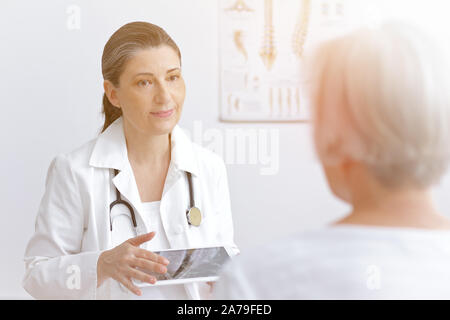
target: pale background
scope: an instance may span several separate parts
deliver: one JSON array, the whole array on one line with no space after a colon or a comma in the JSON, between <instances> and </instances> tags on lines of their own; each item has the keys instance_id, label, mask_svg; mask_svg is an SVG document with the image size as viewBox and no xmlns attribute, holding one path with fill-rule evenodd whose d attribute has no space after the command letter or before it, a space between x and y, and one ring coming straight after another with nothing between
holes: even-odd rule
<instances>
[{"instance_id":1,"label":"pale background","mask_svg":"<svg viewBox=\"0 0 450 320\"><path fill-rule=\"evenodd\" d=\"M181 125L191 131L195 121L200 121L204 131L210 129L279 129L279 169L276 175L260 175L261 165L227 165L234 220L236 241L243 253L250 247L300 229L323 225L344 215L349 208L330 194L319 164L315 157L310 139L310 128L308 124L227 124L218 122L218 49L217 32L218 2L214 0L157 0L137 1L85 0L81 1L49 0L33 1L3 0L0 5L0 18L1 60L0 97L3 122L0 127L2 156L0 162L2 170L0 186L3 221L0 225L0 298L30 298L20 285L24 270L23 257L25 247L33 232L37 209L44 190L44 181L50 161L58 153L70 151L96 136L102 124L101 113L102 80L100 64L103 46L114 31L127 22L142 20L160 25L173 37L180 47L183 57L183 71L187 86L187 93ZM445 42L450 39L445 30L450 30L447 22L449 9L448 1L367 1L368 5L384 6L383 13L409 17L432 28ZM439 208L450 216L450 178L448 174L435 192ZM68 15L65 10L71 5L77 5L81 10L81 29L69 30L66 26Z\"/></svg>"}]
</instances>

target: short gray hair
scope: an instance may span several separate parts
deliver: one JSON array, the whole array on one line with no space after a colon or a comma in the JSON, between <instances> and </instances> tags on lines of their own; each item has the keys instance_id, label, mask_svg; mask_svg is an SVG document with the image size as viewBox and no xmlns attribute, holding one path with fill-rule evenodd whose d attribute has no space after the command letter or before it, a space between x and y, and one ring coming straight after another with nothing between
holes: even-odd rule
<instances>
[{"instance_id":1,"label":"short gray hair","mask_svg":"<svg viewBox=\"0 0 450 320\"><path fill-rule=\"evenodd\" d=\"M311 65L314 138L317 152L322 162L339 161L345 157L360 161L365 164L378 179L385 185L395 186L408 184L420 187L427 187L439 181L448 166L450 151L450 69L444 49L440 47L436 40L414 26L397 22L389 22L377 28L363 28L346 35L322 43L315 52Z\"/></svg>"}]
</instances>

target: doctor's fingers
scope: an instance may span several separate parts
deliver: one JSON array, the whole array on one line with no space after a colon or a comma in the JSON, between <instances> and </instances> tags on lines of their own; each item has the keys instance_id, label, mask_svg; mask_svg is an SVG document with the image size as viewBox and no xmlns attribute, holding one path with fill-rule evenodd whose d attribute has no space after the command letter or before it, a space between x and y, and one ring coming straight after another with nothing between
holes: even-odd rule
<instances>
[{"instance_id":1,"label":"doctor's fingers","mask_svg":"<svg viewBox=\"0 0 450 320\"><path fill-rule=\"evenodd\" d=\"M152 232L140 235L136 237L128 239L126 242L130 243L132 245L137 247L142 244L146 242L151 240L155 236L155 232L153 230Z\"/></svg>"},{"instance_id":2,"label":"doctor's fingers","mask_svg":"<svg viewBox=\"0 0 450 320\"><path fill-rule=\"evenodd\" d=\"M167 265L169 264L169 260L168 260L164 257L150 251L144 249L140 249L140 247L136 252L135 250L135 255L136 257L145 259L158 263L165 265Z\"/></svg>"},{"instance_id":3,"label":"doctor's fingers","mask_svg":"<svg viewBox=\"0 0 450 320\"><path fill-rule=\"evenodd\" d=\"M167 272L167 270L166 266L155 262L140 258L135 258L132 264L133 267L137 267L141 269L149 271L163 274Z\"/></svg>"},{"instance_id":4,"label":"doctor's fingers","mask_svg":"<svg viewBox=\"0 0 450 320\"><path fill-rule=\"evenodd\" d=\"M131 280L131 278L127 278L126 276L122 276L115 280L119 281L122 284L128 289L135 294L139 296L142 294L141 290L136 286L135 286Z\"/></svg>"},{"instance_id":5,"label":"doctor's fingers","mask_svg":"<svg viewBox=\"0 0 450 320\"><path fill-rule=\"evenodd\" d=\"M134 268L130 268L130 269L127 274L128 278L133 278L140 281L145 282L152 284L155 284L157 280L155 277L148 274L142 271L140 271Z\"/></svg>"}]
</instances>

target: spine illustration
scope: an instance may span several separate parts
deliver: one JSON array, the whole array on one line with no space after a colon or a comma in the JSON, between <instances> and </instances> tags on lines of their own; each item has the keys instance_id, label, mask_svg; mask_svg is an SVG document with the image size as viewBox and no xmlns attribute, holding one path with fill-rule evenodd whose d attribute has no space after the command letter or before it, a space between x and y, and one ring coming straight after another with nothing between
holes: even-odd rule
<instances>
[{"instance_id":1,"label":"spine illustration","mask_svg":"<svg viewBox=\"0 0 450 320\"><path fill-rule=\"evenodd\" d=\"M265 21L263 43L260 51L260 55L266 68L266 69L270 71L275 60L276 56L276 49L274 43L274 29L272 21L273 1L271 0L265 0Z\"/></svg>"},{"instance_id":2,"label":"spine illustration","mask_svg":"<svg viewBox=\"0 0 450 320\"><path fill-rule=\"evenodd\" d=\"M307 36L309 19L310 7L310 0L302 0L299 16L299 20L297 21L296 26L293 33L292 46L293 51L295 55L299 58L301 58L303 53L304 44Z\"/></svg>"}]
</instances>

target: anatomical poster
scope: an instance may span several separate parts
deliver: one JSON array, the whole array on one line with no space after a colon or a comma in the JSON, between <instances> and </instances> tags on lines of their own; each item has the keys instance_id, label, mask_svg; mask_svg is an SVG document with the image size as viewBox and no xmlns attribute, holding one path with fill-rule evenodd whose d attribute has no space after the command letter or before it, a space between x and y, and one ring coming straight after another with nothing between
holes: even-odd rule
<instances>
[{"instance_id":1,"label":"anatomical poster","mask_svg":"<svg viewBox=\"0 0 450 320\"><path fill-rule=\"evenodd\" d=\"M350 25L351 17L357 14L354 0L221 0L219 6L219 58L220 120L225 121L248 122L271 122L308 121L310 117L310 110L304 84L308 82L304 71L304 53L307 48L328 35L331 30L343 30Z\"/></svg>"}]
</instances>

